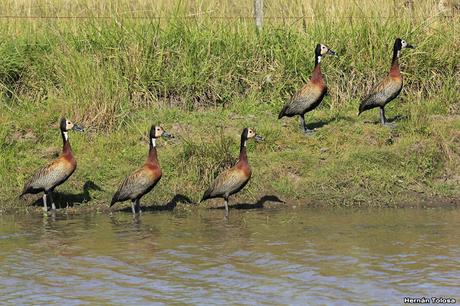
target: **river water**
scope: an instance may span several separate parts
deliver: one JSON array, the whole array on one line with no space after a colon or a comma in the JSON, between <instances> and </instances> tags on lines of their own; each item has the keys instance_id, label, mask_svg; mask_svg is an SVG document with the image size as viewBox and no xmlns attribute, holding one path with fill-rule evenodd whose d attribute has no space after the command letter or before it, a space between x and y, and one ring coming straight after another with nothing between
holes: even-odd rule
<instances>
[{"instance_id":1,"label":"river water","mask_svg":"<svg viewBox=\"0 0 460 306\"><path fill-rule=\"evenodd\" d=\"M223 220L223 210L198 209L191 212L169 211L145 213L135 220L129 213L70 215L59 212L54 216L32 215L22 216L14 215L0 216L0 303L19 305L26 304L80 305L85 304L249 304L348 305L352 304L379 305L403 304L405 297L452 297L460 304L460 209L392 209L370 210L329 210L313 208L290 208L284 207L267 209L231 210L229 221Z\"/></svg>"}]
</instances>

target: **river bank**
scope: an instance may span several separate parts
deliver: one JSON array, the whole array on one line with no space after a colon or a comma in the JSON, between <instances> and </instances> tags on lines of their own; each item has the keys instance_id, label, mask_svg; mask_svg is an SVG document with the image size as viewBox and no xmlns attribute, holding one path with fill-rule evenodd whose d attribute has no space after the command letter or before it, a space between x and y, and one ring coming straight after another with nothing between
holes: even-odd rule
<instances>
[{"instance_id":1,"label":"river bank","mask_svg":"<svg viewBox=\"0 0 460 306\"><path fill-rule=\"evenodd\" d=\"M63 207L70 206L74 210L107 212L110 198L126 175L142 165L146 158L148 150L147 130L150 124L160 122L166 130L175 135L175 139L158 141L158 151L163 177L155 189L142 200L142 206L165 205L170 208L180 202L196 203L213 178L221 171L237 161L240 134L243 127L250 126L266 138L262 143L249 142L248 154L253 176L249 184L235 197L231 198L231 204L262 206L263 200L281 201L294 205L311 205L355 207L437 206L458 205L459 179L460 118L429 116L414 121L412 116L396 121L393 128L383 127L377 124L378 114L372 111L359 118L352 111L334 112L322 109L314 112L310 120L317 129L313 135L307 136L300 132L299 123L297 119L276 120L276 115L263 105L250 115L245 114L243 101L241 107L235 104L225 109L191 112L165 107L139 113L130 125L115 132L101 133L89 126L84 134L70 133L70 140L78 164L76 172L67 182L57 188L55 198ZM39 123L30 129L16 130L12 122L6 136L11 149L2 154L4 173L0 194L3 198L2 211L32 211L36 208L30 205L41 196L30 196L21 201L17 199L25 179L37 168L56 156L60 152L61 140L53 114L45 121L45 112L35 120L48 123L40 129ZM397 108L390 108L389 113L400 115L417 111L417 107L412 105L401 106L395 101ZM217 200L200 206L205 207L223 204ZM113 208L130 207L119 203ZM36 203L41 206L41 199Z\"/></svg>"},{"instance_id":2,"label":"river bank","mask_svg":"<svg viewBox=\"0 0 460 306\"><path fill-rule=\"evenodd\" d=\"M387 3L366 2L370 15L363 16L362 6L339 10L324 6L330 14L288 24L284 20L268 19L262 32L256 33L253 23L244 19L224 20L206 14L186 19L182 10L162 11L169 18L162 20L114 15L109 18L27 18L4 24L0 49L0 195L3 199L0 209L28 211L34 199L16 200L25 181L35 169L58 155L61 145L57 122L63 116L86 127L85 134L69 134L78 166L75 174L56 190L62 206L73 205L77 210L84 207L104 210L112 195L124 177L144 162L148 150L147 131L152 124L160 124L177 138L157 141L163 178L153 191L142 200L145 205L163 205L180 195L192 202L197 202L208 185L221 170L237 161L240 132L247 125L266 137L265 143L249 144L248 153L254 177L234 201L255 203L265 196L274 196L288 203L310 203L335 207L396 207L405 203L454 201L460 196L460 59L459 16L431 16L429 7L417 6L415 15L395 10ZM306 116L307 123L317 131L309 137L300 132L298 118L277 119L277 114L288 99L308 79L314 64L314 47L321 41L339 53L339 57L325 57L321 63L329 93L318 108ZM400 36L417 47L413 50L404 50L400 58L404 87L399 97L388 105L385 113L395 124L394 128L380 127L376 109L356 116L360 99L388 72L394 38ZM374 9L398 15L387 18L371 14Z\"/></svg>"}]
</instances>

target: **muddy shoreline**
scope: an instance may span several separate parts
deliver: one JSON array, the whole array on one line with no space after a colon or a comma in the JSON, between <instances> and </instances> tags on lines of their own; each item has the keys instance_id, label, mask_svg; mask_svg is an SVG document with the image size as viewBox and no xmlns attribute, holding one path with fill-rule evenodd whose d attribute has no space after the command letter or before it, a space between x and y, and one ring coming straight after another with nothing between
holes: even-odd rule
<instances>
[{"instance_id":1,"label":"muddy shoreline","mask_svg":"<svg viewBox=\"0 0 460 306\"><path fill-rule=\"evenodd\" d=\"M362 203L350 206L340 205L338 202L335 206L330 203L318 200L309 199L305 200L295 199L281 199L274 195L262 196L256 201L245 200L241 197L232 199L229 204L230 210L274 209L295 209L305 207L321 209L371 209L394 208L398 209L411 208L456 208L460 207L460 199L447 197L435 196L429 196L414 192L404 196L397 201L392 201L392 204L381 204L377 205L368 203ZM173 211L190 212L197 209L223 209L223 203L220 199L215 199L202 203L197 203L190 201L185 197L176 196L170 201L165 204L141 204L142 210L146 213L166 211ZM56 212L68 214L115 213L131 213L131 207L129 202L119 203L111 208L107 203L96 200L81 204L64 206L62 208L58 208ZM7 207L0 208L0 215L23 214L30 214L43 213L40 197L33 196L37 199L30 201L31 196L27 201L16 200Z\"/></svg>"}]
</instances>

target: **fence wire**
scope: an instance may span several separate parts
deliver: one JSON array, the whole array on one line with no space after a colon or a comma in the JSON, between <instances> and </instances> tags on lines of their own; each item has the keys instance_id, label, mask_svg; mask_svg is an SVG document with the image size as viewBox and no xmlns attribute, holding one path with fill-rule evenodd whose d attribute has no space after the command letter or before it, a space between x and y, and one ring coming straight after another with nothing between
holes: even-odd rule
<instances>
[{"instance_id":1,"label":"fence wire","mask_svg":"<svg viewBox=\"0 0 460 306\"><path fill-rule=\"evenodd\" d=\"M144 19L158 19L162 20L171 19L196 19L201 18L216 19L220 19L224 20L227 19L231 20L240 19L254 20L256 16L206 16L202 15L186 16L122 16L118 15L110 16L29 16L7 15L0 15L0 19L74 19ZM402 16L329 16L328 19L398 19ZM264 16L263 19L274 20L288 20L309 19L324 18L321 16ZM424 18L434 17L433 15L429 16L413 16L411 17ZM456 17L453 15L439 15L442 17L451 18Z\"/></svg>"}]
</instances>

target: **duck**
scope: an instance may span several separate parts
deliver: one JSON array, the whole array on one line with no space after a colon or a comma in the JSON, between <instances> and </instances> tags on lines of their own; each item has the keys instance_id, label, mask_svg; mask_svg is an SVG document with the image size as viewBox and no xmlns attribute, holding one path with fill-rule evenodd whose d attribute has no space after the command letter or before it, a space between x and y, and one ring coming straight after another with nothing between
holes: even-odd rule
<instances>
[{"instance_id":1,"label":"duck","mask_svg":"<svg viewBox=\"0 0 460 306\"><path fill-rule=\"evenodd\" d=\"M141 213L140 200L141 198L152 190L160 180L162 176L162 172L159 163L157 154L156 141L159 137L168 138L173 138L173 135L167 132L160 126L152 125L149 134L149 151L147 159L143 166L133 172L125 178L112 198L110 206L111 207L118 202L122 202L130 199L132 203L132 214Z\"/></svg>"},{"instance_id":2,"label":"duck","mask_svg":"<svg viewBox=\"0 0 460 306\"><path fill-rule=\"evenodd\" d=\"M315 51L315 65L312 73L309 82L303 85L300 90L298 90L284 106L279 114L278 119L285 117L292 117L296 115L300 116L301 124L301 129L307 134L314 131L307 127L305 120L305 114L315 109L320 104L327 92L327 87L321 71L321 66L320 64L323 56L328 55L337 55L337 53L324 44L317 44Z\"/></svg>"},{"instance_id":3,"label":"duck","mask_svg":"<svg viewBox=\"0 0 460 306\"><path fill-rule=\"evenodd\" d=\"M225 218L228 218L228 200L230 196L238 192L244 188L251 178L252 172L248 162L246 146L249 139L253 139L256 141L262 141L265 139L260 135L256 134L255 130L251 128L244 128L241 135L239 159L235 165L219 174L204 193L200 201L200 203L206 200L214 198L223 198L225 207Z\"/></svg>"},{"instance_id":4,"label":"duck","mask_svg":"<svg viewBox=\"0 0 460 306\"><path fill-rule=\"evenodd\" d=\"M379 107L380 109L380 122L383 126L388 124L387 118L385 116L385 106L399 95L403 86L403 79L400 70L399 61L398 61L402 49L407 48L413 49L415 47L404 40L400 38L396 38L393 48L393 55L390 68L389 73L383 80L371 89L371 90L360 103L359 108L358 117L362 112Z\"/></svg>"},{"instance_id":5,"label":"duck","mask_svg":"<svg viewBox=\"0 0 460 306\"><path fill-rule=\"evenodd\" d=\"M24 186L20 198L26 194L37 194L43 191L43 210L48 212L48 202L51 202L51 208L54 212L56 209L52 194L55 188L65 182L73 174L76 169L77 165L76 159L74 158L69 139L68 132L71 130L79 132L83 132L84 131L83 127L73 123L69 120L63 117L60 121L60 130L63 142L63 146L62 151L57 158L41 168L35 171L33 175L27 180Z\"/></svg>"}]
</instances>

